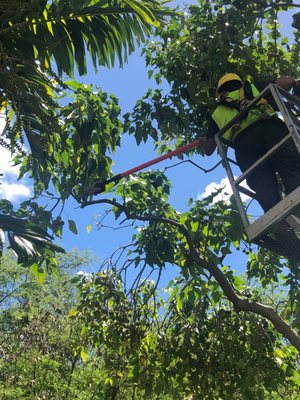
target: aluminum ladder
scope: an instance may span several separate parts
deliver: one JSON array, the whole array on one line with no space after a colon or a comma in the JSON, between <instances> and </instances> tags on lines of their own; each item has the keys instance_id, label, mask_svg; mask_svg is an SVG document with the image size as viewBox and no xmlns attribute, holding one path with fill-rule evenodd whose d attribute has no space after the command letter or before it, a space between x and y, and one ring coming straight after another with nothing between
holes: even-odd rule
<instances>
[{"instance_id":1,"label":"aluminum ladder","mask_svg":"<svg viewBox=\"0 0 300 400\"><path fill-rule=\"evenodd\" d=\"M249 216L246 210L246 206L241 199L241 194L245 194L255 200L255 193L241 185L252 172L261 165L290 140L293 140L300 154L300 100L281 88L275 84L270 84L243 110L215 135L218 151L222 159L222 163L226 171L247 236L249 241L300 264L300 187L284 197L279 203L255 220L250 222ZM278 143L258 160L242 174L236 178L233 173L232 166L237 165L236 161L228 157L228 149L226 144L222 140L222 135L245 115L251 107L255 105L268 94L272 96L274 102L277 106L279 112L288 129L288 134Z\"/></svg>"}]
</instances>

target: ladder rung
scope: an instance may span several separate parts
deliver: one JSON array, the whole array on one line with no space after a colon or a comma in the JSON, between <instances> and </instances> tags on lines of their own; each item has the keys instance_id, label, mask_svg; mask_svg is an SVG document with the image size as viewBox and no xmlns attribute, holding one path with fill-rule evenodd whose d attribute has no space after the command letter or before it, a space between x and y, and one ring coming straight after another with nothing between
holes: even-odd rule
<instances>
[{"instance_id":1,"label":"ladder rung","mask_svg":"<svg viewBox=\"0 0 300 400\"><path fill-rule=\"evenodd\" d=\"M250 167L241 175L233 182L237 185L244 181L248 175L256 169L265 161L278 151L287 141L292 139L290 134L286 136L271 149L267 152L260 158Z\"/></svg>"}]
</instances>

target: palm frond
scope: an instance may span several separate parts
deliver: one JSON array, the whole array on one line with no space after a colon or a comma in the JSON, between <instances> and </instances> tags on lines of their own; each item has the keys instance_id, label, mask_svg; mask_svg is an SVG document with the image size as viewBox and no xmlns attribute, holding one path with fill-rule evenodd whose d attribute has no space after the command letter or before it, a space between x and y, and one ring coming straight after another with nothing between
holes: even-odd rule
<instances>
[{"instance_id":1,"label":"palm frond","mask_svg":"<svg viewBox=\"0 0 300 400\"><path fill-rule=\"evenodd\" d=\"M54 257L56 252L65 252L62 248L51 241L53 238L44 230L37 225L27 220L25 220L8 215L0 214L0 244L2 248L5 239L4 232L7 232L10 247L14 250L18 258L18 262L23 263L30 263L42 261Z\"/></svg>"}]
</instances>

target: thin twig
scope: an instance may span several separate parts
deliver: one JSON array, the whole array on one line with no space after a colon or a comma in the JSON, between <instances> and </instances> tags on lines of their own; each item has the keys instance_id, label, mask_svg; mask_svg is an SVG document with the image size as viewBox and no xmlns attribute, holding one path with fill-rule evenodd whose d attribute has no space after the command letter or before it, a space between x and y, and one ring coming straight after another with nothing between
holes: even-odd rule
<instances>
[{"instance_id":1,"label":"thin twig","mask_svg":"<svg viewBox=\"0 0 300 400\"><path fill-rule=\"evenodd\" d=\"M162 170L163 172L163 173L167 170L175 167L184 163L189 163L196 167L205 173L207 173L211 172L217 168L222 162L223 161L220 161L211 168L210 169L206 169L200 166L191 160L184 160L170 166L166 167Z\"/></svg>"}]
</instances>

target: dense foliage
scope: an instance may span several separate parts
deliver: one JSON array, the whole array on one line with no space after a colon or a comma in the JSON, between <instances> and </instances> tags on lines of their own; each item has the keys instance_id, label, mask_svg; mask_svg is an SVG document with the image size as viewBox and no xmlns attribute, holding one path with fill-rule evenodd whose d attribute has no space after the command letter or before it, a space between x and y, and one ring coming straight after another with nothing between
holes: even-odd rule
<instances>
[{"instance_id":1,"label":"dense foliage","mask_svg":"<svg viewBox=\"0 0 300 400\"><path fill-rule=\"evenodd\" d=\"M208 116L215 106L215 96L216 82L225 73L234 71L243 78L255 79L274 78L280 75L290 75L297 78L299 73L299 32L294 31L294 40L291 44L290 38L281 36L278 16L287 10L292 1L283 2L255 1L245 2L238 0L220 0L209 2L200 0L197 5L191 5L181 17L171 19L170 23L157 31L161 40L150 42L145 52L146 59L151 70L149 74L159 81L164 78L170 83L171 89L167 94L161 90L149 91L137 105L133 116L129 114L128 118L134 122L129 131L134 133L138 141L145 137L151 136L158 141L158 146L162 151L174 141L177 145L192 141L197 135L202 136L205 132ZM153 120L157 122L157 129L153 130Z\"/></svg>"},{"instance_id":2,"label":"dense foliage","mask_svg":"<svg viewBox=\"0 0 300 400\"><path fill-rule=\"evenodd\" d=\"M299 391L300 312L299 269L295 263L247 243L235 202L215 202L216 193L203 200L186 199L187 210L179 213L170 202L171 183L162 172L143 172L119 183L107 185L105 195L99 198L93 195L94 184L111 176L113 153L119 144L122 131L134 134L137 144L153 138L160 153L204 135L207 117L213 106L215 81L225 72L233 70L244 77L274 77L280 74L298 75L299 71L299 32L295 32L295 41L281 37L277 18L279 12L285 12L293 2L222 0L211 2L200 0L183 14L175 15L156 30L157 41L150 42L144 51L150 72L157 82L165 79L171 84L168 94L160 89L149 91L123 120L117 98L91 86L64 80L64 73L71 77L75 63L80 74L85 72L85 51L91 55L94 65L111 65L116 54L121 62L133 48L134 38L139 43L162 18L166 10L156 1L74 1L13 2L10 9L1 1L1 51L6 57L0 67L1 103L8 123L2 135L1 144L18 152L15 161L21 166L20 175L29 173L34 181L34 198L22 203L18 211L7 201L1 200L1 227L9 233L9 243L24 266L18 267L6 258L2 258L1 281L1 353L1 389L3 398L100 399L270 399L297 398ZM76 221L62 219L62 211L71 196L83 207L105 205L120 227L128 220L133 230L132 242L116 251L97 273L72 280L65 267L69 258L56 258L54 251L59 249L47 239L62 237L64 225L76 234ZM248 257L245 277L239 277L226 259L234 251L244 252ZM160 292L160 279L170 265L178 268L178 277L172 280L164 292ZM60 270L61 280L45 274L45 257L54 274ZM32 272L44 287L30 277Z\"/></svg>"},{"instance_id":3,"label":"dense foliage","mask_svg":"<svg viewBox=\"0 0 300 400\"><path fill-rule=\"evenodd\" d=\"M21 164L21 177L27 172L34 180L34 195L38 196L51 185L55 187L60 200L64 201L68 197L77 175L83 188L88 184L87 175L94 184L96 167L100 178L105 178L109 172L111 161L105 151L114 151L119 142L120 124L118 118L120 113L116 98L82 85L63 82L61 78L73 78L75 65L80 75L86 74L86 54L91 57L95 70L100 66L112 67L117 57L121 66L132 51L158 26L166 10L157 0L138 1L134 0L97 1L93 0L83 1L28 1L17 0L10 2L0 1L0 51L1 55L0 72L0 112L6 116L6 125L0 137L0 145L10 150L17 164ZM1 202L1 228L9 232L9 242L18 255L20 261L31 263L36 260L40 264L45 257L49 265L55 266L54 252L63 250L51 245L48 229L52 229L54 236L59 232L60 221L50 213L32 203L25 203L16 213L8 202ZM75 97L71 104L62 107L62 97L72 91ZM41 227L28 226L27 219L41 221ZM54 199L53 205L57 200L54 195L49 196ZM65 172L60 172L61 163ZM90 159L85 159L89 151ZM11 219L5 218L8 213Z\"/></svg>"},{"instance_id":4,"label":"dense foliage","mask_svg":"<svg viewBox=\"0 0 300 400\"><path fill-rule=\"evenodd\" d=\"M40 284L33 275L12 261L11 254L5 253L1 260L0 281L0 327L1 331L0 354L0 397L5 400L46 399L58 400L63 399L159 399L166 400L183 398L220 399L280 399L284 398L297 399L299 380L297 369L296 352L287 346L283 347L278 334L264 320L242 314L238 316L226 301L215 308L210 297L210 288L203 288L197 276L171 282L168 288L170 296L167 302L165 293L155 289L153 282L147 280L134 291L128 292L116 271L103 269L93 274L81 272L91 263L91 256L74 251L58 259L59 276L49 275ZM268 289L267 293L275 304L285 300L285 294L278 292L274 297Z\"/></svg>"}]
</instances>

